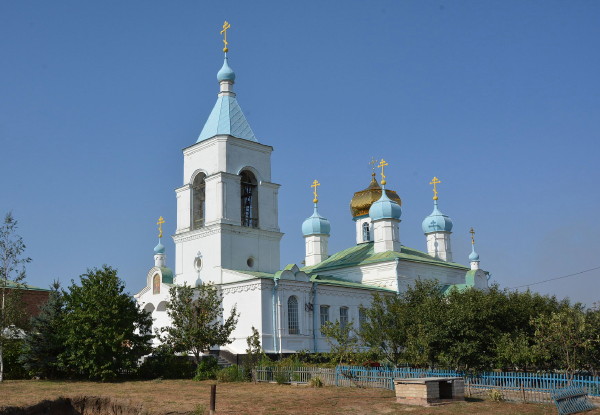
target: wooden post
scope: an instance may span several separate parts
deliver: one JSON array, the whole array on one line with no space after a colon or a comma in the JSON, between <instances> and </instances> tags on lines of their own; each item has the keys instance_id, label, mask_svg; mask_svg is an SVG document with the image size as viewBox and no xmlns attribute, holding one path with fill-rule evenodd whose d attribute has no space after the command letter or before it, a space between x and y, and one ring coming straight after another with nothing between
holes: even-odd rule
<instances>
[{"instance_id":1,"label":"wooden post","mask_svg":"<svg viewBox=\"0 0 600 415\"><path fill-rule=\"evenodd\" d=\"M216 413L216 389L217 385L212 383L210 393L210 409L209 414L211 415L215 415Z\"/></svg>"}]
</instances>

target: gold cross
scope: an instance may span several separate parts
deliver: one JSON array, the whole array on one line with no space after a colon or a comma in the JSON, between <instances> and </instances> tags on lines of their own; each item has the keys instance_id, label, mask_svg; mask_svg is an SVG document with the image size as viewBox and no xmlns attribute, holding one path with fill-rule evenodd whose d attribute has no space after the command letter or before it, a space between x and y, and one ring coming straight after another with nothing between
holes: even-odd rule
<instances>
[{"instance_id":1,"label":"gold cross","mask_svg":"<svg viewBox=\"0 0 600 415\"><path fill-rule=\"evenodd\" d=\"M228 51L227 30L230 29L231 26L226 20L223 25L223 30L219 33L224 35L224 40L223 38L224 45L223 52L228 52Z\"/></svg>"},{"instance_id":2,"label":"gold cross","mask_svg":"<svg viewBox=\"0 0 600 415\"><path fill-rule=\"evenodd\" d=\"M473 228L471 226L470 233L469 231L470 235L471 233L472 245L474 245L474 240L475 242L474 238L475 232Z\"/></svg>"},{"instance_id":3,"label":"gold cross","mask_svg":"<svg viewBox=\"0 0 600 415\"><path fill-rule=\"evenodd\" d=\"M163 235L162 226L165 222L163 217L161 216L160 216L157 223L159 232L159 238L162 238Z\"/></svg>"},{"instance_id":4,"label":"gold cross","mask_svg":"<svg viewBox=\"0 0 600 415\"><path fill-rule=\"evenodd\" d=\"M369 163L372 167L372 171L374 172L376 167L377 161L373 156L371 160Z\"/></svg>"},{"instance_id":5,"label":"gold cross","mask_svg":"<svg viewBox=\"0 0 600 415\"><path fill-rule=\"evenodd\" d=\"M430 183L431 184L433 185L433 191L434 193L433 200L438 200L438 193L436 185L441 183L441 181L436 177L434 177Z\"/></svg>"},{"instance_id":6,"label":"gold cross","mask_svg":"<svg viewBox=\"0 0 600 415\"><path fill-rule=\"evenodd\" d=\"M314 196L313 203L317 203L318 201L317 187L321 185L320 184L316 178L311 186L313 188L314 188L313 192Z\"/></svg>"},{"instance_id":7,"label":"gold cross","mask_svg":"<svg viewBox=\"0 0 600 415\"><path fill-rule=\"evenodd\" d=\"M384 167L390 165L382 158L378 166L377 167L381 168L381 174L382 178L381 183L383 185L387 184L386 183L384 171Z\"/></svg>"}]
</instances>

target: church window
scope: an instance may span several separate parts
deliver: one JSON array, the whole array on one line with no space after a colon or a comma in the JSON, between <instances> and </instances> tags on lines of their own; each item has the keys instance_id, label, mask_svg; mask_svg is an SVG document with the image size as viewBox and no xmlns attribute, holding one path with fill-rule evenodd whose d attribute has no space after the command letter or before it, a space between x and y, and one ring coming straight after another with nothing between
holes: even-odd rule
<instances>
[{"instance_id":1,"label":"church window","mask_svg":"<svg viewBox=\"0 0 600 415\"><path fill-rule=\"evenodd\" d=\"M205 181L206 175L202 173L198 173L194 179L192 187L192 229L198 229L204 226L205 220Z\"/></svg>"},{"instance_id":2,"label":"church window","mask_svg":"<svg viewBox=\"0 0 600 415\"><path fill-rule=\"evenodd\" d=\"M161 279L160 281L160 276L158 273L153 275L153 294L160 294L160 287Z\"/></svg>"},{"instance_id":3,"label":"church window","mask_svg":"<svg viewBox=\"0 0 600 415\"><path fill-rule=\"evenodd\" d=\"M370 235L370 227L368 222L364 222L362 226L363 240L363 242L367 242L371 240Z\"/></svg>"},{"instance_id":4,"label":"church window","mask_svg":"<svg viewBox=\"0 0 600 415\"><path fill-rule=\"evenodd\" d=\"M340 323L341 327L345 327L348 323L348 307L341 307L340 310Z\"/></svg>"},{"instance_id":5,"label":"church window","mask_svg":"<svg viewBox=\"0 0 600 415\"><path fill-rule=\"evenodd\" d=\"M242 226L257 228L258 226L258 204L257 181L253 173L249 171L243 171L241 175L241 222Z\"/></svg>"},{"instance_id":6,"label":"church window","mask_svg":"<svg viewBox=\"0 0 600 415\"><path fill-rule=\"evenodd\" d=\"M359 326L361 329L366 322L366 316L365 309L361 307L359 309Z\"/></svg>"},{"instance_id":7,"label":"church window","mask_svg":"<svg viewBox=\"0 0 600 415\"><path fill-rule=\"evenodd\" d=\"M329 323L329 308L331 308L327 305L321 305L320 308L320 319L321 327L323 327L328 321Z\"/></svg>"},{"instance_id":8,"label":"church window","mask_svg":"<svg viewBox=\"0 0 600 415\"><path fill-rule=\"evenodd\" d=\"M296 296L290 296L288 300L288 326L289 334L299 334L299 325L298 306L298 302Z\"/></svg>"}]
</instances>

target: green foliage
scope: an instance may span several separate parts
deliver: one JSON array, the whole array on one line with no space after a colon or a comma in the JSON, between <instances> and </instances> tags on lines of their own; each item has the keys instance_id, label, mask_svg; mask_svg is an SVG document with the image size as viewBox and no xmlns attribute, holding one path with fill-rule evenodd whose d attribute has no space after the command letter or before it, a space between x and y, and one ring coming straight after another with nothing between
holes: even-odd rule
<instances>
[{"instance_id":1,"label":"green foliage","mask_svg":"<svg viewBox=\"0 0 600 415\"><path fill-rule=\"evenodd\" d=\"M546 358L558 363L560 368L564 369L570 374L584 366L586 355L593 346L593 340L585 336L589 331L586 315L582 309L578 306L561 310L548 315L543 315L536 318L532 321L535 328L535 337L537 345Z\"/></svg>"},{"instance_id":2,"label":"green foliage","mask_svg":"<svg viewBox=\"0 0 600 415\"><path fill-rule=\"evenodd\" d=\"M5 216L4 220L0 227L0 383L4 378L5 367L4 356L4 349L12 345L12 339L7 330L13 326L25 328L26 320L23 305L20 299L21 293L19 289L9 289L9 283L11 288L21 288L26 275L25 266L31 259L23 256L25 249L25 245L22 239L17 233L18 223L9 211ZM7 370L12 372L18 369L13 367L17 360L5 362L12 366L7 366Z\"/></svg>"},{"instance_id":3,"label":"green foliage","mask_svg":"<svg viewBox=\"0 0 600 415\"><path fill-rule=\"evenodd\" d=\"M568 300L558 301L555 297L545 296L529 292L508 292L493 286L486 290L469 289L463 290L453 290L444 295L440 285L431 281L417 281L400 295L374 295L371 308L365 310L366 322L361 325L360 335L362 340L375 354L394 365L405 364L428 367L435 366L463 370L488 370L494 368L519 369L565 369L570 371L586 369L596 371L600 366L600 312L597 308L585 311L578 305L570 305Z\"/></svg>"},{"instance_id":4,"label":"green foliage","mask_svg":"<svg viewBox=\"0 0 600 415\"><path fill-rule=\"evenodd\" d=\"M246 355L244 359L244 371L247 375L249 380L251 380L252 374L252 370L256 367L263 361L268 358L265 354L261 346L260 338L260 334L256 328L252 325L252 335L247 337L247 344Z\"/></svg>"},{"instance_id":5,"label":"green foliage","mask_svg":"<svg viewBox=\"0 0 600 415\"><path fill-rule=\"evenodd\" d=\"M324 336L326 336L326 340L330 347L332 357L339 365L343 362L349 363L352 355L356 353L358 345L358 337L355 335L352 322L345 324L340 323L337 319L335 322L328 321L321 327L321 331Z\"/></svg>"},{"instance_id":6,"label":"green foliage","mask_svg":"<svg viewBox=\"0 0 600 415\"><path fill-rule=\"evenodd\" d=\"M190 379L194 376L196 369L196 365L186 356L178 356L168 347L160 346L154 350L152 355L147 357L142 365L138 368L138 376L143 379Z\"/></svg>"},{"instance_id":7,"label":"green foliage","mask_svg":"<svg viewBox=\"0 0 600 415\"><path fill-rule=\"evenodd\" d=\"M139 309L135 300L128 294L124 292L124 283L118 278L116 270L104 265L101 269L93 269L80 276L81 286L76 285L73 281L68 293L64 294L65 307L64 322L64 340L65 350L59 356L58 360L61 367L72 375L103 381L116 379L120 374L136 370L139 358L150 351L149 342L153 335L149 334L152 321L150 315Z\"/></svg>"},{"instance_id":8,"label":"green foliage","mask_svg":"<svg viewBox=\"0 0 600 415\"><path fill-rule=\"evenodd\" d=\"M19 339L6 339L4 346L4 352L3 356L6 370L3 378L12 380L21 379L29 379L30 377L28 372L19 362L23 349L23 340Z\"/></svg>"},{"instance_id":9,"label":"green foliage","mask_svg":"<svg viewBox=\"0 0 600 415\"><path fill-rule=\"evenodd\" d=\"M197 367L196 374L192 380L199 381L211 379L216 379L216 376L219 369L218 360L213 356L209 356L202 358Z\"/></svg>"},{"instance_id":10,"label":"green foliage","mask_svg":"<svg viewBox=\"0 0 600 415\"><path fill-rule=\"evenodd\" d=\"M317 376L315 376L310 379L308 383L310 387L320 388L324 386L324 384L321 378Z\"/></svg>"},{"instance_id":11,"label":"green foliage","mask_svg":"<svg viewBox=\"0 0 600 415\"><path fill-rule=\"evenodd\" d=\"M495 389L491 389L488 393L489 399L495 402L503 402L505 399L503 394L501 390Z\"/></svg>"},{"instance_id":12,"label":"green foliage","mask_svg":"<svg viewBox=\"0 0 600 415\"><path fill-rule=\"evenodd\" d=\"M291 382L291 374L289 370L287 370L279 368L274 371L273 377L275 380L277 384L287 384Z\"/></svg>"},{"instance_id":13,"label":"green foliage","mask_svg":"<svg viewBox=\"0 0 600 415\"><path fill-rule=\"evenodd\" d=\"M57 378L63 375L57 358L65 351L64 336L65 338L64 327L64 299L59 284L56 280L51 286L51 292L47 301L41 308L39 315L31 319L31 327L24 340L23 351L19 361L28 372L32 376L43 378Z\"/></svg>"},{"instance_id":14,"label":"green foliage","mask_svg":"<svg viewBox=\"0 0 600 415\"><path fill-rule=\"evenodd\" d=\"M161 337L161 341L168 345L178 352L191 352L197 365L199 363L201 353L209 351L211 346L231 344L229 337L237 324L238 314L234 306L229 317L222 322L223 318L222 297L215 286L210 284L205 284L198 287L191 287L187 285L175 286L170 289L170 300L167 305L167 313L172 322L170 326L163 327L160 332L165 335Z\"/></svg>"},{"instance_id":15,"label":"green foliage","mask_svg":"<svg viewBox=\"0 0 600 415\"><path fill-rule=\"evenodd\" d=\"M217 372L216 377L219 382L241 382L246 380L246 377L240 367L233 365L222 369Z\"/></svg>"}]
</instances>

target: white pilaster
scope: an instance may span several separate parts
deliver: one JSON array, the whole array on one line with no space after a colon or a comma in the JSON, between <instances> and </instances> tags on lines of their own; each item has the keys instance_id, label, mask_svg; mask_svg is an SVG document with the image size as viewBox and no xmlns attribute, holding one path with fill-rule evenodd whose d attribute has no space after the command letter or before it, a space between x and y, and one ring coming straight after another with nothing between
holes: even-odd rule
<instances>
[{"instance_id":1,"label":"white pilaster","mask_svg":"<svg viewBox=\"0 0 600 415\"><path fill-rule=\"evenodd\" d=\"M426 234L427 242L427 246L428 254L433 257L448 262L452 262L452 254L450 238L451 232L433 232Z\"/></svg>"},{"instance_id":2,"label":"white pilaster","mask_svg":"<svg viewBox=\"0 0 600 415\"><path fill-rule=\"evenodd\" d=\"M382 219L373 222L374 236L374 249L375 253L378 253L390 251L401 252L401 245L399 235L399 220L391 219Z\"/></svg>"},{"instance_id":3,"label":"white pilaster","mask_svg":"<svg viewBox=\"0 0 600 415\"><path fill-rule=\"evenodd\" d=\"M305 237L305 249L306 247L305 264L307 266L311 266L319 263L328 258L328 243L329 235L309 235Z\"/></svg>"}]
</instances>

